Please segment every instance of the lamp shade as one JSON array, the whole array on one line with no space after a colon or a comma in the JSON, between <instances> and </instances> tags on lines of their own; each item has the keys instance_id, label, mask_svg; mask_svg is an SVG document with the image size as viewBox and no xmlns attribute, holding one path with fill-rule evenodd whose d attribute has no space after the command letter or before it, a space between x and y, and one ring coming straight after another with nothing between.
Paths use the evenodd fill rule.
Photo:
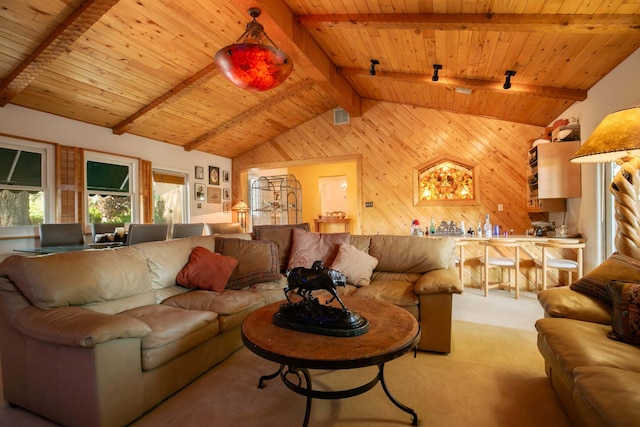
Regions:
<instances>
[{"instance_id":1,"label":"lamp shade","mask_svg":"<svg viewBox=\"0 0 640 427\"><path fill-rule=\"evenodd\" d=\"M287 54L275 47L262 44L250 43L241 43L227 46L219 50L215 56L215 63L224 76L235 85L241 88L254 91L266 91L276 87L286 80L292 71L293 65Z\"/></svg>"},{"instance_id":2,"label":"lamp shade","mask_svg":"<svg viewBox=\"0 0 640 427\"><path fill-rule=\"evenodd\" d=\"M601 122L572 158L570 162L585 163L589 163L612 162L624 157L631 156L640 156L640 107L621 110L611 113Z\"/></svg>"},{"instance_id":3,"label":"lamp shade","mask_svg":"<svg viewBox=\"0 0 640 427\"><path fill-rule=\"evenodd\" d=\"M232 210L235 210L241 212L245 212L249 210L249 208L247 204L242 200L241 201L232 206Z\"/></svg>"}]
</instances>

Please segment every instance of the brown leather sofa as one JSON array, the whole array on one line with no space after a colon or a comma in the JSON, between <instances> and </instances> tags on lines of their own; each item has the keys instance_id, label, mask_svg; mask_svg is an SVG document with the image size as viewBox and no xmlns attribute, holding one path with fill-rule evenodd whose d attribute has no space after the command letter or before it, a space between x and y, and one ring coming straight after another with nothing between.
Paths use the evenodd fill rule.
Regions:
<instances>
[{"instance_id":1,"label":"brown leather sofa","mask_svg":"<svg viewBox=\"0 0 640 427\"><path fill-rule=\"evenodd\" d=\"M270 302L284 299L285 278L240 289L227 289L222 293L184 288L176 284L176 276L187 263L193 247L202 246L214 252L216 236L201 236L112 249L66 253L33 257L11 256L0 263L0 342L4 395L9 402L67 426L119 426L128 424L220 362L241 347L240 325L247 314ZM350 236L360 249L384 260L380 265L391 271L374 271L368 294L354 287L346 289L350 294L383 299L403 305L419 319L422 330L421 350L450 352L452 295L462 289L453 264L454 243L448 239L423 239L406 236ZM405 269L408 259L433 256L433 251L445 252L439 259L451 259L449 266L422 273L404 273L392 267L395 263ZM226 238L252 238L249 234L235 235Z\"/></svg>"},{"instance_id":2,"label":"brown leather sofa","mask_svg":"<svg viewBox=\"0 0 640 427\"><path fill-rule=\"evenodd\" d=\"M539 294L539 300L545 311L545 317L535 322L538 333L538 348L544 359L547 376L554 391L575 426L628 426L640 424L640 347L609 338L608 334L611 330L612 309L610 305L590 296L567 287L547 289Z\"/></svg>"}]
</instances>

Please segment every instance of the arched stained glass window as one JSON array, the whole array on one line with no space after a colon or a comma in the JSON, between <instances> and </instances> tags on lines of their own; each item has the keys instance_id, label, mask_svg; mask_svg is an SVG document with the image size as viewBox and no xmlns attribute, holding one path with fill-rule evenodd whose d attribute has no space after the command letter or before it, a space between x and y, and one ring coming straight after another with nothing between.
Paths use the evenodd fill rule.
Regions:
<instances>
[{"instance_id":1,"label":"arched stained glass window","mask_svg":"<svg viewBox=\"0 0 640 427\"><path fill-rule=\"evenodd\" d=\"M421 165L414 169L414 205L419 206L441 204L477 204L478 192L477 186L478 180L476 168L460 161L448 158L440 158Z\"/></svg>"}]
</instances>

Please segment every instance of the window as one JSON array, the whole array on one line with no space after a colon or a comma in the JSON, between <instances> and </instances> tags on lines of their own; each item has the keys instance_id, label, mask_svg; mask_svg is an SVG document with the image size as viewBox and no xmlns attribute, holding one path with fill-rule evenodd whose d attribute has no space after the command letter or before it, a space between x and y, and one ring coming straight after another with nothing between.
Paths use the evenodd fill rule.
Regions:
<instances>
[{"instance_id":1,"label":"window","mask_svg":"<svg viewBox=\"0 0 640 427\"><path fill-rule=\"evenodd\" d=\"M53 171L53 146L27 141L20 141L9 138L0 138L0 227L32 227L50 221L53 203L53 196L52 189L48 188L48 183L54 181L49 174Z\"/></svg>"},{"instance_id":2,"label":"window","mask_svg":"<svg viewBox=\"0 0 640 427\"><path fill-rule=\"evenodd\" d=\"M89 223L126 223L137 222L138 215L135 180L137 167L137 161L125 158L86 152L85 163L87 204L86 209Z\"/></svg>"},{"instance_id":3,"label":"window","mask_svg":"<svg viewBox=\"0 0 640 427\"><path fill-rule=\"evenodd\" d=\"M166 223L170 225L177 223L183 223L188 222L188 197L186 187L186 174L156 170L153 170L153 201L154 223Z\"/></svg>"}]
</instances>

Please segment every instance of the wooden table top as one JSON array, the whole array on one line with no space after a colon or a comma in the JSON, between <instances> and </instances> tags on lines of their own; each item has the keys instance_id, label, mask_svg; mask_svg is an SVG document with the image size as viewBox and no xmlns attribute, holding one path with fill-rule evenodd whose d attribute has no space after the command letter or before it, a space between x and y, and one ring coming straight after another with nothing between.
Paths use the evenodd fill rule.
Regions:
<instances>
[{"instance_id":1,"label":"wooden table top","mask_svg":"<svg viewBox=\"0 0 640 427\"><path fill-rule=\"evenodd\" d=\"M273 323L272 317L284 302L273 303L251 313L242 323L242 339L246 346L253 352L269 360L302 368L319 369L344 369L375 365L394 359L414 348L421 334L417 320L406 310L389 303L369 299L353 297L343 297L343 302L348 309L358 313L369 321L369 331L362 335L351 337L336 337L297 331L277 326Z\"/></svg>"}]
</instances>

